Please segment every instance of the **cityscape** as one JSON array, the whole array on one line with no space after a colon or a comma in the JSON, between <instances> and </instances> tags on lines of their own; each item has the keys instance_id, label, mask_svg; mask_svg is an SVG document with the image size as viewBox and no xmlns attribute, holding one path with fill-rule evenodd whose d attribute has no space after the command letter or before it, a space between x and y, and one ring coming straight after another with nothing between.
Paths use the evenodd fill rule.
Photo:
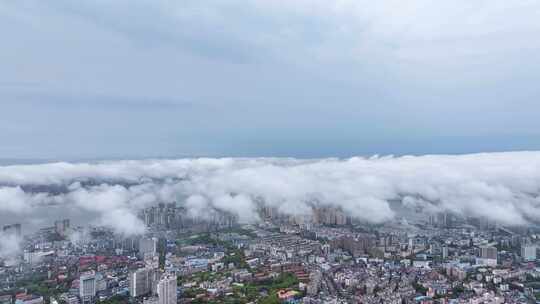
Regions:
<instances>
[{"instance_id":1,"label":"cityscape","mask_svg":"<svg viewBox=\"0 0 540 304\"><path fill-rule=\"evenodd\" d=\"M23 223L3 225L3 235L20 238L22 252L2 261L0 272L1 304L34 304L50 303L83 304L143 303L148 304L193 303L507 303L535 303L540 296L540 270L537 257L540 240L540 228L519 226L509 227L483 218L465 217L450 213L427 214L421 211L413 219L403 215L383 224L372 224L354 219L336 207L313 207L310 217L281 214L276 208L263 206L258 211L261 221L255 224L241 224L234 215L218 211L210 218L191 217L179 203L160 204L140 210L138 217L148 230L143 235L124 237L103 226L81 226L67 219L57 219L51 227L44 227L31 234L22 236Z\"/></svg>"},{"instance_id":2,"label":"cityscape","mask_svg":"<svg viewBox=\"0 0 540 304\"><path fill-rule=\"evenodd\" d=\"M540 0L0 0L0 304L540 304Z\"/></svg>"}]
</instances>

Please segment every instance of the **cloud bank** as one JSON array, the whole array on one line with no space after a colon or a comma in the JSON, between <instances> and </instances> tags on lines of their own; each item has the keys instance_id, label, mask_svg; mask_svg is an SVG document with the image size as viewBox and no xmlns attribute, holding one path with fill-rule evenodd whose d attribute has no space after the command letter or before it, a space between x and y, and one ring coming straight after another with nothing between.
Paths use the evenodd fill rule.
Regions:
<instances>
[{"instance_id":1,"label":"cloud bank","mask_svg":"<svg viewBox=\"0 0 540 304\"><path fill-rule=\"evenodd\" d=\"M145 228L136 216L137 211L160 202L183 204L190 214L204 215L210 207L233 213L243 222L258 221L257 208L262 204L274 207L286 214L308 214L313 204L338 207L357 219L375 223L385 222L397 216L389 203L396 201L409 208L421 208L428 212L448 211L467 216L480 217L510 225L520 225L540 221L540 152L511 152L462 155L391 156L357 157L346 159L241 158L116 161L93 163L57 163L0 167L0 211L8 213L31 213L37 204L63 204L97 214L97 223L112 228L117 232L128 235L143 233ZM52 192L43 191L48 187L56 190Z\"/></svg>"}]
</instances>

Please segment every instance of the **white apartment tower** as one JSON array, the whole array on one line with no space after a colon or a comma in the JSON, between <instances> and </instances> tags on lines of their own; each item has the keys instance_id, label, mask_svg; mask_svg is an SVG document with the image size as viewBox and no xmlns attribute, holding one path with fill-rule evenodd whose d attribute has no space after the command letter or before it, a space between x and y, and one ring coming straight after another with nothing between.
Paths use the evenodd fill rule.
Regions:
<instances>
[{"instance_id":1,"label":"white apartment tower","mask_svg":"<svg viewBox=\"0 0 540 304\"><path fill-rule=\"evenodd\" d=\"M96 279L94 274L85 274L80 276L79 285L79 292L81 300L83 304L91 303L93 302L96 295Z\"/></svg>"},{"instance_id":2,"label":"white apartment tower","mask_svg":"<svg viewBox=\"0 0 540 304\"><path fill-rule=\"evenodd\" d=\"M524 261L535 261L537 256L536 253L537 248L536 245L531 244L521 245L521 255Z\"/></svg>"},{"instance_id":3,"label":"white apartment tower","mask_svg":"<svg viewBox=\"0 0 540 304\"><path fill-rule=\"evenodd\" d=\"M151 281L150 283L151 275L151 270L146 268L142 268L131 271L129 275L129 292L131 297L139 297L150 293L151 289Z\"/></svg>"},{"instance_id":4,"label":"white apartment tower","mask_svg":"<svg viewBox=\"0 0 540 304\"><path fill-rule=\"evenodd\" d=\"M177 278L175 274L168 273L163 275L157 286L158 296L158 304L177 304Z\"/></svg>"}]
</instances>

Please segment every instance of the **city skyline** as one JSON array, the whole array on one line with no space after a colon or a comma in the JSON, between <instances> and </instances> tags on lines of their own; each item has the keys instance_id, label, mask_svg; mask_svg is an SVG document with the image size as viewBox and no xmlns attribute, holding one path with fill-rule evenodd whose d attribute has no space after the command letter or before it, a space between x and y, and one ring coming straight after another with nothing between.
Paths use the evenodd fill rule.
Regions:
<instances>
[{"instance_id":1,"label":"city skyline","mask_svg":"<svg viewBox=\"0 0 540 304\"><path fill-rule=\"evenodd\" d=\"M540 0L435 1L423 0L0 0L0 279L0 304L540 304L540 118Z\"/></svg>"}]
</instances>

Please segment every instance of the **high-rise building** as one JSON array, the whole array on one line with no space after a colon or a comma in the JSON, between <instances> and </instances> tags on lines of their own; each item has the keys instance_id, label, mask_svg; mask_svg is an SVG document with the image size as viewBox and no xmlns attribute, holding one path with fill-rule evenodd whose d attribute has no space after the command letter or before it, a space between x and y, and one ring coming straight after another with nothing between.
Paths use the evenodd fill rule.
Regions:
<instances>
[{"instance_id":1,"label":"high-rise building","mask_svg":"<svg viewBox=\"0 0 540 304\"><path fill-rule=\"evenodd\" d=\"M322 279L322 275L320 271L317 270L311 273L310 274L310 282L307 287L306 293L311 296L316 296L318 293L319 289Z\"/></svg>"},{"instance_id":2,"label":"high-rise building","mask_svg":"<svg viewBox=\"0 0 540 304\"><path fill-rule=\"evenodd\" d=\"M152 295L157 295L158 292L157 287L158 289L158 284L160 280L161 276L161 273L155 269L153 269L149 272L149 276L150 290Z\"/></svg>"},{"instance_id":3,"label":"high-rise building","mask_svg":"<svg viewBox=\"0 0 540 304\"><path fill-rule=\"evenodd\" d=\"M21 229L21 224L17 223L9 225L4 225L2 230L4 234L13 235L14 235L19 238L22 236Z\"/></svg>"},{"instance_id":4,"label":"high-rise building","mask_svg":"<svg viewBox=\"0 0 540 304\"><path fill-rule=\"evenodd\" d=\"M177 304L177 278L175 274L167 273L162 277L157 286L158 296L158 304Z\"/></svg>"},{"instance_id":5,"label":"high-rise building","mask_svg":"<svg viewBox=\"0 0 540 304\"><path fill-rule=\"evenodd\" d=\"M537 249L536 245L530 244L525 244L521 246L521 255L524 261L535 261L537 257L537 252L536 254Z\"/></svg>"},{"instance_id":6,"label":"high-rise building","mask_svg":"<svg viewBox=\"0 0 540 304\"><path fill-rule=\"evenodd\" d=\"M81 300L82 303L85 304L89 303L93 303L96 293L96 278L94 274L84 274L80 276L79 285L79 292Z\"/></svg>"},{"instance_id":7,"label":"high-rise building","mask_svg":"<svg viewBox=\"0 0 540 304\"><path fill-rule=\"evenodd\" d=\"M148 268L142 268L131 271L129 275L129 292L131 297L139 297L147 294L151 292L151 274L152 270Z\"/></svg>"},{"instance_id":8,"label":"high-rise building","mask_svg":"<svg viewBox=\"0 0 540 304\"><path fill-rule=\"evenodd\" d=\"M55 221L55 229L56 233L62 236L65 236L70 227L70 220L68 219L65 219L61 220Z\"/></svg>"},{"instance_id":9,"label":"high-rise building","mask_svg":"<svg viewBox=\"0 0 540 304\"><path fill-rule=\"evenodd\" d=\"M346 216L344 212L340 210L341 211L337 211L335 217L336 215L336 219L335 224L338 225L346 225L347 221L347 220Z\"/></svg>"},{"instance_id":10,"label":"high-rise building","mask_svg":"<svg viewBox=\"0 0 540 304\"><path fill-rule=\"evenodd\" d=\"M492 246L484 246L480 248L480 257L484 259L497 259L497 248Z\"/></svg>"},{"instance_id":11,"label":"high-rise building","mask_svg":"<svg viewBox=\"0 0 540 304\"><path fill-rule=\"evenodd\" d=\"M140 257L144 259L146 257L155 255L157 252L158 239L156 238L141 238L139 242L139 253Z\"/></svg>"},{"instance_id":12,"label":"high-rise building","mask_svg":"<svg viewBox=\"0 0 540 304\"><path fill-rule=\"evenodd\" d=\"M442 249L442 259L444 260L448 258L448 248L447 246L443 246Z\"/></svg>"}]
</instances>

